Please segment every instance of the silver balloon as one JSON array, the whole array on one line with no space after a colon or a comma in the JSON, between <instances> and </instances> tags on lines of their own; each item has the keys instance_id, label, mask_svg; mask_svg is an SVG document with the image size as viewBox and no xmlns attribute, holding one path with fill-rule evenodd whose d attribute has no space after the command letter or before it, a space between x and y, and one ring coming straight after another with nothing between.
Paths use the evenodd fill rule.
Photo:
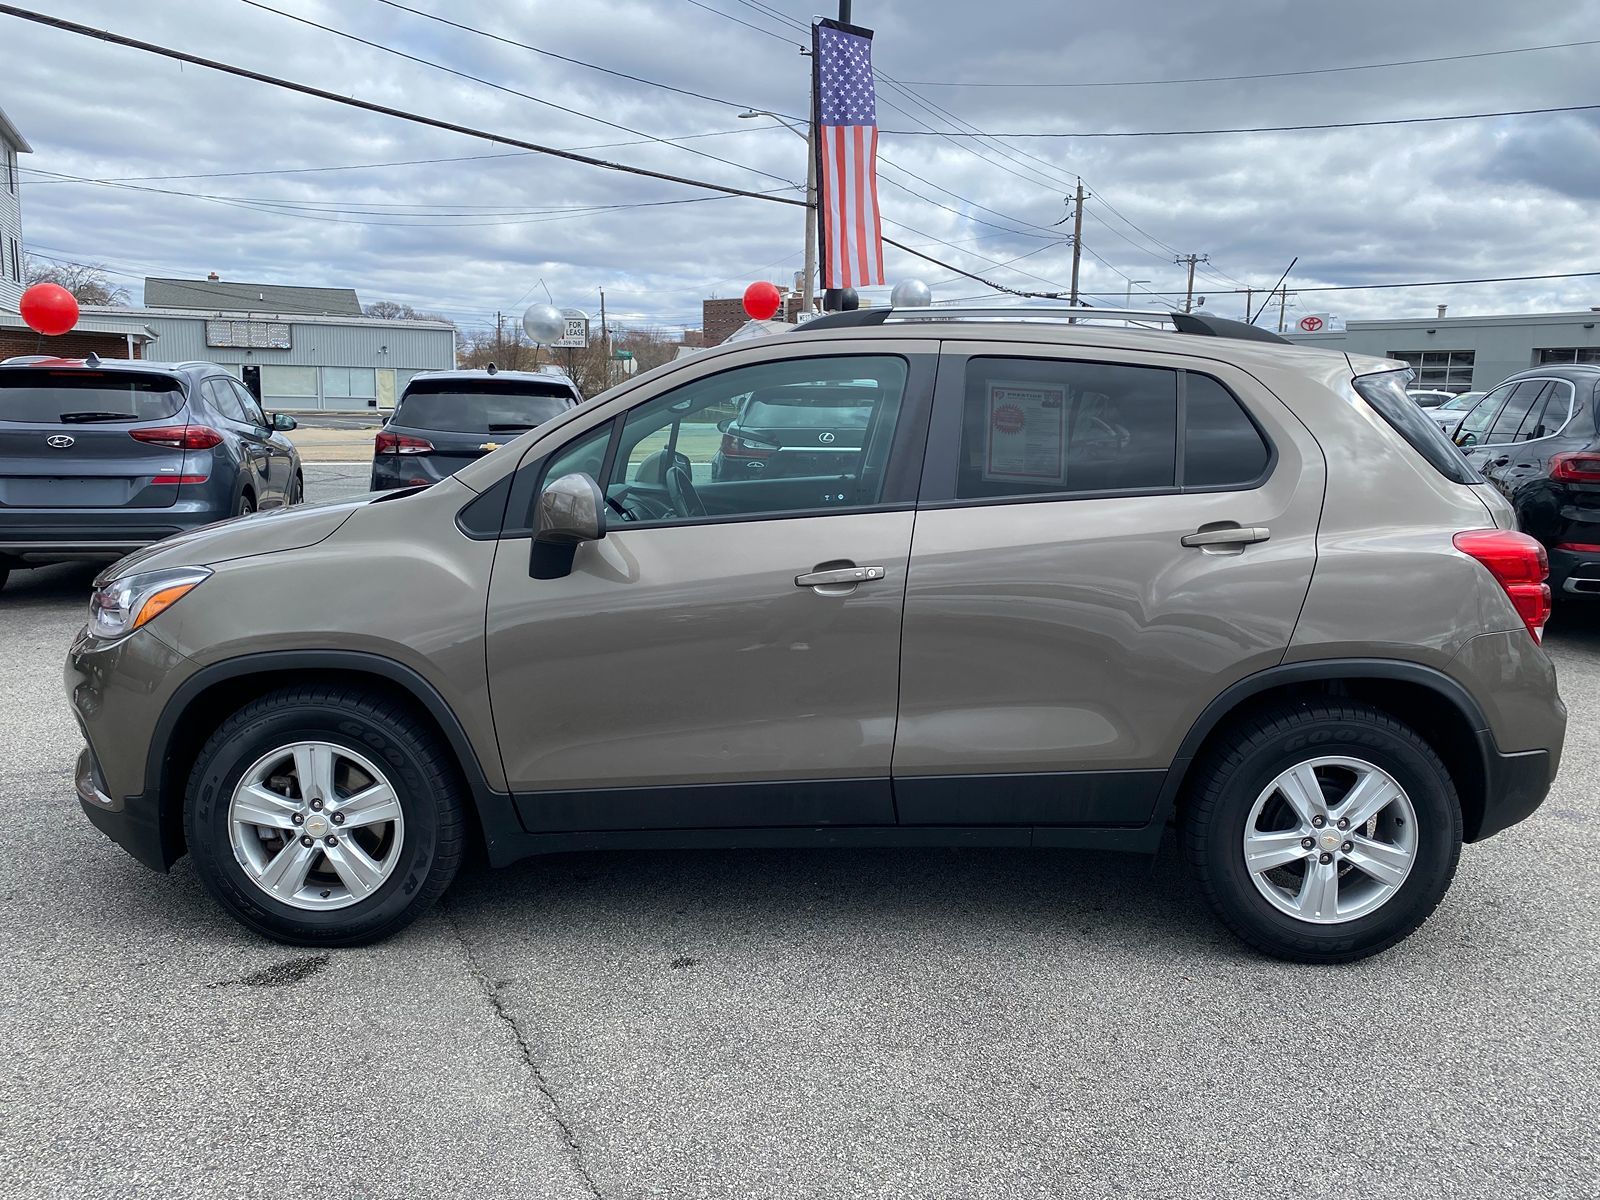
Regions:
<instances>
[{"instance_id":1,"label":"silver balloon","mask_svg":"<svg viewBox=\"0 0 1600 1200\"><path fill-rule=\"evenodd\" d=\"M522 325L529 338L537 344L550 345L564 336L566 327L565 320L561 310L553 305L533 305L527 309L522 318Z\"/></svg>"},{"instance_id":2,"label":"silver balloon","mask_svg":"<svg viewBox=\"0 0 1600 1200\"><path fill-rule=\"evenodd\" d=\"M892 290L890 302L893 308L930 306L932 300L931 291L927 284L919 279L909 279L896 284Z\"/></svg>"}]
</instances>

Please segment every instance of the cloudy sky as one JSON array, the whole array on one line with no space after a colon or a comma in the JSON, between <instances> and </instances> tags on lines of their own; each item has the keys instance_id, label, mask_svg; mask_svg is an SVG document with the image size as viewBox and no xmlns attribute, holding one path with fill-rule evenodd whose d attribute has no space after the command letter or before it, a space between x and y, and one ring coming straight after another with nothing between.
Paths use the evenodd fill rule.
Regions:
<instances>
[{"instance_id":1,"label":"cloudy sky","mask_svg":"<svg viewBox=\"0 0 1600 1200\"><path fill-rule=\"evenodd\" d=\"M1210 310L1240 316L1245 285L1267 289L1296 255L1290 288L1600 270L1600 110L1404 126L1186 137L1020 137L1030 133L1152 131L1380 120L1600 103L1600 0L1346 0L1318 5L1277 0L1148 0L1126 5L1057 0L854 0L854 20L876 30L885 233L943 261L1014 288L1065 289L1070 270L1065 197L1080 175L1089 189L1082 288L1100 303L1184 286L1175 253L1209 254L1199 276ZM138 300L144 274L355 287L365 302L393 298L476 327L542 299L596 310L601 286L614 322L697 327L702 297L733 296L758 277L789 283L801 262L802 211L560 161L283 91L0 16L0 105L35 147L23 160L25 241L36 254L105 264ZM458 30L376 0L36 0L54 15L433 117L640 166L780 195L799 196L805 168L802 141L769 119L740 120L744 108L807 112L809 4L791 0L403 0L471 27ZM1298 294L1289 311L1360 317L1555 310L1600 304L1599 279ZM940 300L994 295L982 285L890 250L889 279L925 278ZM1453 61L1329 72L1329 68L1463 55ZM281 14L292 14L377 44L365 45ZM636 82L552 56L557 54L651 82ZM1167 82L1292 72L1278 78Z\"/></svg>"}]
</instances>

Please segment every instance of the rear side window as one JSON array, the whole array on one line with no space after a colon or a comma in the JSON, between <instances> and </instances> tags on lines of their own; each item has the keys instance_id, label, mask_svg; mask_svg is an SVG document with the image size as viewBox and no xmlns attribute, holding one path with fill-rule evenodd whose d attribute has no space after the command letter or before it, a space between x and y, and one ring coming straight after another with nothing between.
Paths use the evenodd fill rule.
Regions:
<instances>
[{"instance_id":1,"label":"rear side window","mask_svg":"<svg viewBox=\"0 0 1600 1200\"><path fill-rule=\"evenodd\" d=\"M1410 375L1409 369L1359 377L1353 380L1354 389L1406 442L1442 475L1453 482L1464 484L1481 483L1481 479L1436 422L1417 406L1406 393L1405 384Z\"/></svg>"},{"instance_id":2,"label":"rear side window","mask_svg":"<svg viewBox=\"0 0 1600 1200\"><path fill-rule=\"evenodd\" d=\"M1271 452L1261 433L1239 402L1217 379L1188 372L1184 378L1184 459L1183 484L1185 488L1245 486L1261 478L1266 471Z\"/></svg>"},{"instance_id":3,"label":"rear side window","mask_svg":"<svg viewBox=\"0 0 1600 1200\"><path fill-rule=\"evenodd\" d=\"M129 423L172 418L182 407L185 399L176 378L118 372L97 372L90 370L0 369L0 422L55 423Z\"/></svg>"},{"instance_id":4,"label":"rear side window","mask_svg":"<svg viewBox=\"0 0 1600 1200\"><path fill-rule=\"evenodd\" d=\"M415 383L404 394L391 423L417 429L478 434L518 432L538 426L575 406L573 392L559 383L544 384L530 381L484 382Z\"/></svg>"},{"instance_id":5,"label":"rear side window","mask_svg":"<svg viewBox=\"0 0 1600 1200\"><path fill-rule=\"evenodd\" d=\"M1168 369L1085 362L976 356L968 361L956 490L958 500L1084 492L1170 489L1176 487L1178 372Z\"/></svg>"},{"instance_id":6,"label":"rear side window","mask_svg":"<svg viewBox=\"0 0 1600 1200\"><path fill-rule=\"evenodd\" d=\"M1502 443L1514 440L1519 427L1552 386L1547 380L1527 380L1517 384L1506 404L1496 418L1485 441L1491 443Z\"/></svg>"},{"instance_id":7,"label":"rear side window","mask_svg":"<svg viewBox=\"0 0 1600 1200\"><path fill-rule=\"evenodd\" d=\"M1526 441L1553 435L1565 426L1571 415L1575 390L1571 384L1563 381L1552 381L1538 405L1534 407L1519 429L1516 437L1516 441Z\"/></svg>"}]
</instances>

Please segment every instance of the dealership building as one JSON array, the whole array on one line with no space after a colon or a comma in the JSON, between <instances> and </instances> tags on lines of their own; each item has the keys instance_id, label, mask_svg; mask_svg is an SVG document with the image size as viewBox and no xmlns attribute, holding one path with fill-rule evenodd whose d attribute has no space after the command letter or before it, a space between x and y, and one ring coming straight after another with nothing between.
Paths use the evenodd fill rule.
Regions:
<instances>
[{"instance_id":1,"label":"dealership building","mask_svg":"<svg viewBox=\"0 0 1600 1200\"><path fill-rule=\"evenodd\" d=\"M1284 335L1295 343L1408 361L1417 373L1416 387L1462 392L1491 389L1512 374L1536 366L1565 363L1600 363L1600 309L1562 313L1352 321L1332 330L1310 333L1293 330ZM1322 317L1325 326L1336 324Z\"/></svg>"}]
</instances>

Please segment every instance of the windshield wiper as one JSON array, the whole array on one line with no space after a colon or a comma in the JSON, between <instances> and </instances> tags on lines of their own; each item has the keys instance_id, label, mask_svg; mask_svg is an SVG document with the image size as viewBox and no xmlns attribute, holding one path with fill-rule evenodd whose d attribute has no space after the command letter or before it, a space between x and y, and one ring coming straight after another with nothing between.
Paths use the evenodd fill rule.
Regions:
<instances>
[{"instance_id":1,"label":"windshield wiper","mask_svg":"<svg viewBox=\"0 0 1600 1200\"><path fill-rule=\"evenodd\" d=\"M91 411L60 413L57 419L63 423L78 423L104 421L132 421L138 419L137 414L128 412Z\"/></svg>"},{"instance_id":2,"label":"windshield wiper","mask_svg":"<svg viewBox=\"0 0 1600 1200\"><path fill-rule=\"evenodd\" d=\"M491 432L523 431L536 428L538 423L489 423L486 429Z\"/></svg>"}]
</instances>

